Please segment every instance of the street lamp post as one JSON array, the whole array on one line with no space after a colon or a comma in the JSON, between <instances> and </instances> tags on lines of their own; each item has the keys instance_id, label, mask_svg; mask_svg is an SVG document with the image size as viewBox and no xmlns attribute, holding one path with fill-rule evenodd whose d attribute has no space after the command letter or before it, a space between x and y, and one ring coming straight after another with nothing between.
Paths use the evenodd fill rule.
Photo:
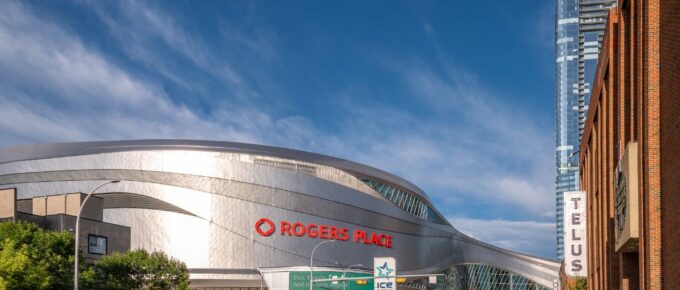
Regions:
<instances>
[{"instance_id":1,"label":"street lamp post","mask_svg":"<svg viewBox=\"0 0 680 290\"><path fill-rule=\"evenodd\" d=\"M328 240L318 243L313 249L310 258L310 290L313 290L313 258L315 250L320 246L325 243L334 242L336 242L336 240Z\"/></svg>"},{"instance_id":2,"label":"street lamp post","mask_svg":"<svg viewBox=\"0 0 680 290\"><path fill-rule=\"evenodd\" d=\"M343 274L343 279L345 278L347 270L348 270L355 266L359 267L363 267L363 264L353 264L344 269ZM343 280L343 290L347 289L346 288L346 285L347 281L345 280Z\"/></svg>"},{"instance_id":3,"label":"street lamp post","mask_svg":"<svg viewBox=\"0 0 680 290\"><path fill-rule=\"evenodd\" d=\"M83 201L81 205L76 219L75 230L75 252L74 275L74 289L77 290L79 289L78 284L78 277L79 255L79 223L81 214L86 203L92 194L100 188L110 183L117 183L121 180L112 180L101 184L93 189L86 197Z\"/></svg>"}]
</instances>

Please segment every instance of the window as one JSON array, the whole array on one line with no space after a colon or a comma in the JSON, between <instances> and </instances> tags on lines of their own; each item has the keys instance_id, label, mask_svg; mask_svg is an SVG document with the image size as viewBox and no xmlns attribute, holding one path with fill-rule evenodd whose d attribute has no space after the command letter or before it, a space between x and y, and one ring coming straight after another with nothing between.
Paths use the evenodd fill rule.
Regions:
<instances>
[{"instance_id":1,"label":"window","mask_svg":"<svg viewBox=\"0 0 680 290\"><path fill-rule=\"evenodd\" d=\"M405 211L421 219L430 221L431 222L439 224L447 224L442 218L438 216L432 208L431 208L417 196L392 186L368 179L362 179L362 181L377 192Z\"/></svg>"},{"instance_id":2,"label":"window","mask_svg":"<svg viewBox=\"0 0 680 290\"><path fill-rule=\"evenodd\" d=\"M107 237L100 236L94 235L88 235L88 253L92 254L105 255L107 252Z\"/></svg>"}]
</instances>

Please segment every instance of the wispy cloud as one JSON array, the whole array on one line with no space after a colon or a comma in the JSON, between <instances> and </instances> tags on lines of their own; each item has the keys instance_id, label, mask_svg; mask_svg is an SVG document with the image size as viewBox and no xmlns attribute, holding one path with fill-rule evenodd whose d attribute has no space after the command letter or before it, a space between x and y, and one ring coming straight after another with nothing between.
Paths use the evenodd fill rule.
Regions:
<instances>
[{"instance_id":1,"label":"wispy cloud","mask_svg":"<svg viewBox=\"0 0 680 290\"><path fill-rule=\"evenodd\" d=\"M220 120L199 116L184 106L173 102L162 88L138 75L126 71L99 52L85 47L79 38L67 30L52 23L41 20L26 7L19 3L5 2L2 6L7 13L0 14L0 68L10 76L0 83L4 116L18 116L18 119L0 118L0 127L10 135L28 137L25 141L38 142L106 138L182 137L195 138L210 136L219 139L232 139L256 141L254 137L238 128L244 125L236 120ZM25 130L27 125L36 129ZM35 134L43 130L48 134ZM25 126L17 126L18 121Z\"/></svg>"},{"instance_id":2,"label":"wispy cloud","mask_svg":"<svg viewBox=\"0 0 680 290\"><path fill-rule=\"evenodd\" d=\"M183 29L177 17L147 3L126 0L114 2L88 2L88 7L94 10L99 19L104 23L113 37L132 60L143 64L153 71L159 72L165 77L189 90L196 91L201 85L191 84L191 81L206 82L195 73L213 78L217 81L228 85L229 90L224 94L237 97L243 102L258 96L247 79L246 73L260 75L255 66L243 66L239 68L236 63L241 51L253 52L262 59L271 60L277 57L273 47L274 35L258 31L252 36L247 36L236 29L223 25L213 37L224 41L223 45L217 46L212 42L196 36L194 32ZM195 69L187 70L186 63ZM164 47L160 51L157 47Z\"/></svg>"},{"instance_id":3,"label":"wispy cloud","mask_svg":"<svg viewBox=\"0 0 680 290\"><path fill-rule=\"evenodd\" d=\"M448 219L452 224L456 225L457 229L466 234L479 240L485 241L499 247L525 253L551 253L554 249L556 241L554 224L547 222L523 221L501 220L503 219L486 220L454 217Z\"/></svg>"},{"instance_id":4,"label":"wispy cloud","mask_svg":"<svg viewBox=\"0 0 680 290\"><path fill-rule=\"evenodd\" d=\"M435 112L435 116L430 116L426 119L386 116L383 110L380 115L394 124L379 124L380 130L389 130L373 140L391 154L379 154L384 152L371 152L378 156L388 156L381 165L396 169L399 173L416 179L417 183L428 187L444 200L451 198L455 201L483 199L490 203L510 205L536 216L547 218L553 216L553 199L551 194L552 178L552 136L525 116L527 115L492 92L487 91L469 74L453 68L445 68L443 73L435 73L433 69L416 63L388 65L403 80L413 97L412 101L427 104L429 112ZM453 115L457 122L446 123L441 120L450 120ZM400 166L402 160L408 160L407 166ZM392 159L392 153L404 159ZM363 124L372 122L359 118Z\"/></svg>"},{"instance_id":5,"label":"wispy cloud","mask_svg":"<svg viewBox=\"0 0 680 290\"><path fill-rule=\"evenodd\" d=\"M422 117L388 102L378 102L354 93L338 92L329 102L326 117L333 120L334 126L324 126L309 116L282 113L272 99L278 96L275 90L265 91L251 77L256 74L259 82L272 82L266 66L243 66L238 62L257 63L237 58L226 48L220 48L185 29L171 13L137 2L90 3L85 5L93 10L128 60L155 73L131 69L126 63L87 43L77 32L53 19L39 17L27 3L4 1L0 6L0 82L0 146L28 143L137 138L190 138L262 143L313 151L360 161L397 174L422 187L439 204L438 208L449 215L476 204L476 218L452 218L454 225L480 239L515 249L546 253L551 250L530 248L537 235L552 249L553 224L544 222L553 216L552 179L552 135L526 117L526 113L477 81L473 74L457 68L444 58L438 68L415 61L379 61L388 75L394 78L410 102L421 104L432 114ZM273 34L262 31L253 36L223 25L218 36L255 53L257 60L277 61ZM186 99L167 89L153 74L160 74L170 83L211 95L209 110L200 110L185 104ZM203 87L203 75L220 80L217 88ZM497 216L500 212L529 222L479 218ZM167 58L173 55L189 64L183 65ZM189 80L197 74L199 81L192 84Z\"/></svg>"}]
</instances>

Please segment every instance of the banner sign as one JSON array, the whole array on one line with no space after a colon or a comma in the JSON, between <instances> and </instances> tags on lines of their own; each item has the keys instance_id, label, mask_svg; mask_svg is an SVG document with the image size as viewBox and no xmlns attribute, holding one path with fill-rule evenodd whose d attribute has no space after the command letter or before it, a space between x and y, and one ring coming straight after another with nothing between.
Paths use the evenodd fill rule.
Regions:
<instances>
[{"instance_id":1,"label":"banner sign","mask_svg":"<svg viewBox=\"0 0 680 290\"><path fill-rule=\"evenodd\" d=\"M262 236L267 237L277 232L282 236L297 237L305 237L323 239L332 239L342 241L350 241L367 245L372 245L387 248L392 248L392 235L358 229L351 229L344 227L338 227L330 225L318 224L311 223L307 224L299 222L279 221L278 228L274 222L267 218L262 218L255 222L255 231Z\"/></svg>"},{"instance_id":2,"label":"banner sign","mask_svg":"<svg viewBox=\"0 0 680 290\"><path fill-rule=\"evenodd\" d=\"M396 290L396 280L395 276L397 275L396 260L392 257L375 257L374 260L374 290Z\"/></svg>"},{"instance_id":3,"label":"banner sign","mask_svg":"<svg viewBox=\"0 0 680 290\"><path fill-rule=\"evenodd\" d=\"M372 289L370 284L359 285L356 281L340 281L334 282L330 281L322 282L315 282L313 289L316 290L370 290ZM289 290L309 290L310 276L309 271L297 271L289 273ZM343 277L343 272L335 271L314 271L314 279L330 279ZM370 277L370 274L351 272L346 272L345 277Z\"/></svg>"},{"instance_id":4,"label":"banner sign","mask_svg":"<svg viewBox=\"0 0 680 290\"><path fill-rule=\"evenodd\" d=\"M584 191L573 191L564 193L564 247L564 255L565 271L568 276L577 277L587 277L587 260L586 237L586 196Z\"/></svg>"}]
</instances>

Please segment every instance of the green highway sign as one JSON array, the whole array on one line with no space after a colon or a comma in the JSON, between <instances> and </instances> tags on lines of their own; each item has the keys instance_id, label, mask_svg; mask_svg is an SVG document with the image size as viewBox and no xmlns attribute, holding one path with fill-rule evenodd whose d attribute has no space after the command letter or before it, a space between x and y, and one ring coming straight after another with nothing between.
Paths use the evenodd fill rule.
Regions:
<instances>
[{"instance_id":1,"label":"green highway sign","mask_svg":"<svg viewBox=\"0 0 680 290\"><path fill-rule=\"evenodd\" d=\"M373 286L370 282L364 285L358 285L356 281L338 281L336 282L329 281L325 282L315 282L313 289L316 290L373 290ZM310 272L308 271L289 272L289 290L309 290L310 276ZM323 279L342 278L344 273L338 271L314 271L314 279ZM367 279L372 278L372 274L363 273L347 272L345 277L366 277ZM343 282L345 284L343 289Z\"/></svg>"}]
</instances>

